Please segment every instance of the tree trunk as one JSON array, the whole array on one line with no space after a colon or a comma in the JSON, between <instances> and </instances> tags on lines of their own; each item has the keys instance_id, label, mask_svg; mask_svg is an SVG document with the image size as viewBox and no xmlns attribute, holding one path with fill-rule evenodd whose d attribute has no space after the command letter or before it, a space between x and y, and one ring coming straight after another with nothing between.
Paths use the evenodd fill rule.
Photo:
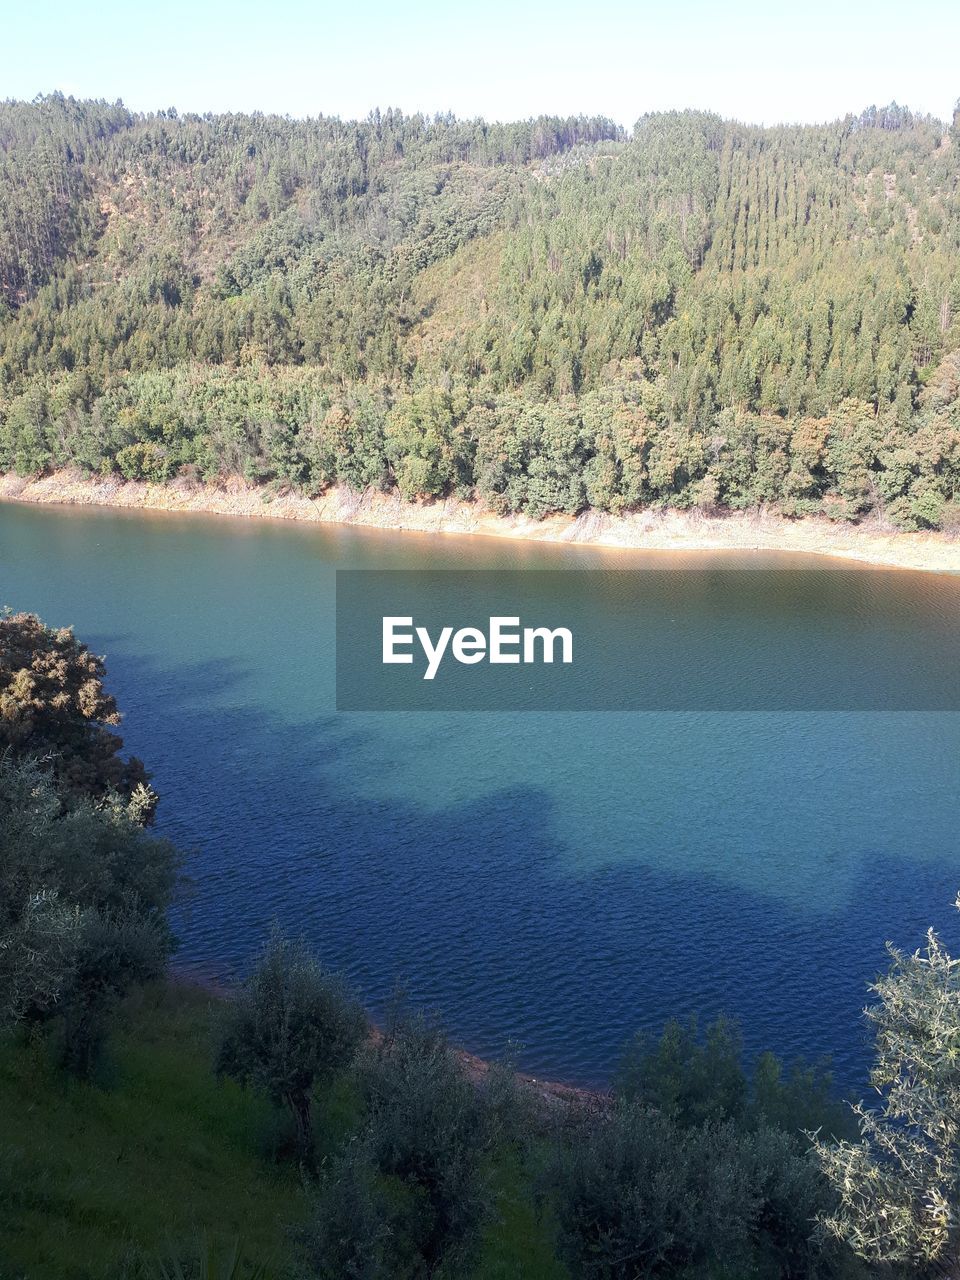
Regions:
<instances>
[{"instance_id":1,"label":"tree trunk","mask_svg":"<svg viewBox=\"0 0 960 1280\"><path fill-rule=\"evenodd\" d=\"M311 1171L315 1168L315 1155L313 1141L310 1100L308 1095L301 1093L289 1094L287 1101L294 1119L298 1159L301 1165Z\"/></svg>"}]
</instances>

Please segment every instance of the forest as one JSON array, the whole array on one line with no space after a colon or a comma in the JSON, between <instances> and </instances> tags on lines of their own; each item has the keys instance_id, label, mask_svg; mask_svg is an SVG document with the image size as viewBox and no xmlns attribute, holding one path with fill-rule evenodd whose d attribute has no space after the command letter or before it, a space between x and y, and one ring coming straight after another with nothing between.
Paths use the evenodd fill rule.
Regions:
<instances>
[{"instance_id":1,"label":"forest","mask_svg":"<svg viewBox=\"0 0 960 1280\"><path fill-rule=\"evenodd\" d=\"M116 104L57 96L0 104L0 469L32 476L54 468L188 485L231 478L316 495L333 484L398 490L412 500L473 496L497 513L615 512L653 505L716 511L771 506L785 515L877 522L890 529L960 529L960 110L948 124L890 104L819 126L752 127L698 111L645 115L629 133L605 118L541 118L507 125L378 111L359 122L252 115L136 114Z\"/></svg>"}]
</instances>

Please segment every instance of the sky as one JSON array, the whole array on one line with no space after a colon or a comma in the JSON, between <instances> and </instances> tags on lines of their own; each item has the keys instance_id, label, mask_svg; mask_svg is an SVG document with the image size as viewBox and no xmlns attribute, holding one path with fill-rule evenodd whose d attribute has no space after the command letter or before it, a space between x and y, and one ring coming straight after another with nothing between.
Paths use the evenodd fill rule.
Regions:
<instances>
[{"instance_id":1,"label":"sky","mask_svg":"<svg viewBox=\"0 0 960 1280\"><path fill-rule=\"evenodd\" d=\"M483 4L433 0L343 0L336 5L299 0L167 0L148 5L122 0L48 0L32 4L5 0L1 26L4 52L0 97L29 98L58 89L78 97L119 98L135 110L252 111L359 118L378 106L504 121L542 114L604 114L629 127L647 111L691 107L754 123L823 121L892 101L949 120L960 91L960 2L932 0L915 8L898 0L666 0L588 4L581 0L486 0Z\"/></svg>"}]
</instances>

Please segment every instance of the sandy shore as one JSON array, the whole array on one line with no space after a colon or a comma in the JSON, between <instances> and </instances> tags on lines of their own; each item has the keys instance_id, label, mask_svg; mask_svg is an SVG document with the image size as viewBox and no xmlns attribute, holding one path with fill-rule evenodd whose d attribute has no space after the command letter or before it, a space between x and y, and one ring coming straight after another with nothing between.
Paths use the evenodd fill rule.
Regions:
<instances>
[{"instance_id":1,"label":"sandy shore","mask_svg":"<svg viewBox=\"0 0 960 1280\"><path fill-rule=\"evenodd\" d=\"M960 572L960 540L939 534L893 532L869 525L855 527L822 519L788 520L771 512L733 513L713 518L690 512L648 510L616 516L591 510L576 517L557 515L539 521L522 516L499 517L475 503L451 499L423 504L406 502L396 494L335 488L316 499L290 493L277 496L237 479L220 486L168 485L85 477L74 471L61 471L35 480L9 474L0 476L0 500L47 504L92 505L177 512L202 512L239 517L353 524L388 530L477 535L604 547L670 551L759 550L818 554L876 565L937 572Z\"/></svg>"}]
</instances>

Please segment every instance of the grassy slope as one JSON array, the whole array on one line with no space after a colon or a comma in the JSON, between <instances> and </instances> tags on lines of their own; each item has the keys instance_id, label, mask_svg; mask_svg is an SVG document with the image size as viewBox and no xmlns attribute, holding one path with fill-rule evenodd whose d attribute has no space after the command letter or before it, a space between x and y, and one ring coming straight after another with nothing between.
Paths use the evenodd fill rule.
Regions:
<instances>
[{"instance_id":1,"label":"grassy slope","mask_svg":"<svg viewBox=\"0 0 960 1280\"><path fill-rule=\"evenodd\" d=\"M278 1274L286 1274L295 1262L285 1227L298 1223L308 1208L294 1167L272 1157L284 1140L285 1126L267 1102L229 1083L217 1084L211 1069L217 1001L197 989L164 987L149 992L128 1010L111 1046L101 1081L88 1085L66 1080L52 1067L45 1047L0 1043L0 1280L112 1280L159 1275L156 1260L193 1243L203 1231L242 1238L248 1255L272 1263ZM501 1217L488 1239L478 1280L505 1280L509 1277L551 1280L562 1277L543 1230L536 1224L527 1191L506 1167L500 1173ZM351 1107L349 1095L341 1088L318 1100L317 1116L321 1147L330 1152L348 1129Z\"/></svg>"}]
</instances>

